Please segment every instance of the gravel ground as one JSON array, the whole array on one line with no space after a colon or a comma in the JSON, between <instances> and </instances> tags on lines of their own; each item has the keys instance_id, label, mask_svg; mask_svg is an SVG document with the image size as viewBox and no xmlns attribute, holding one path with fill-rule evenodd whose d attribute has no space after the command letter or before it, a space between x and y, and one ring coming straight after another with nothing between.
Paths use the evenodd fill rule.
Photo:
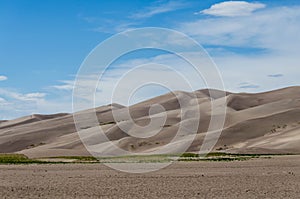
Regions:
<instances>
[{"instance_id":1,"label":"gravel ground","mask_svg":"<svg viewBox=\"0 0 300 199\"><path fill-rule=\"evenodd\" d=\"M300 194L300 156L280 156L269 159L260 158L246 161L226 162L177 162L166 168L155 172L144 174L136 174L124 173L113 170L101 164L70 164L28 165L0 165L0 190L1 198L299 198Z\"/></svg>"}]
</instances>

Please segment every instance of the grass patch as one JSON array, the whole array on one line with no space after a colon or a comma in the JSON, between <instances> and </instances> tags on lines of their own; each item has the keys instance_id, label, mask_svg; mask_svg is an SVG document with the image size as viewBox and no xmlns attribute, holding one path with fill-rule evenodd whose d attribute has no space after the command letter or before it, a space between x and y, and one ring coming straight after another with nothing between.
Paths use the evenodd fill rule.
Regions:
<instances>
[{"instance_id":1,"label":"grass patch","mask_svg":"<svg viewBox=\"0 0 300 199\"><path fill-rule=\"evenodd\" d=\"M0 154L0 164L32 164L37 163L42 164L40 163L45 163L45 162L37 160L31 159L30 160L27 156L20 154Z\"/></svg>"},{"instance_id":2,"label":"grass patch","mask_svg":"<svg viewBox=\"0 0 300 199\"><path fill-rule=\"evenodd\" d=\"M180 157L185 158L190 158L191 157L192 158L199 157L199 154L193 153L184 153L180 155Z\"/></svg>"},{"instance_id":3,"label":"grass patch","mask_svg":"<svg viewBox=\"0 0 300 199\"><path fill-rule=\"evenodd\" d=\"M222 152L213 152L209 153L205 156L208 157L217 157L230 155L230 154Z\"/></svg>"}]
</instances>

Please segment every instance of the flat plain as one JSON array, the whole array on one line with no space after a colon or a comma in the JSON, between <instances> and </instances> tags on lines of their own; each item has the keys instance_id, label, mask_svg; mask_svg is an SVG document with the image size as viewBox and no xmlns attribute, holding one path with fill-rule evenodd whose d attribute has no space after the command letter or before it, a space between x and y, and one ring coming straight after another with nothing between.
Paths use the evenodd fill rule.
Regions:
<instances>
[{"instance_id":1,"label":"flat plain","mask_svg":"<svg viewBox=\"0 0 300 199\"><path fill-rule=\"evenodd\" d=\"M290 156L273 156L270 158L256 158L244 161L218 162L205 161L189 162L176 162L166 168L154 172L142 174L133 174L116 171L102 164L38 164L16 165L0 165L0 188L1 198L184 198L291 198L299 198L300 192L300 155L292 155ZM143 164L154 164L152 163L136 163L140 166Z\"/></svg>"}]
</instances>

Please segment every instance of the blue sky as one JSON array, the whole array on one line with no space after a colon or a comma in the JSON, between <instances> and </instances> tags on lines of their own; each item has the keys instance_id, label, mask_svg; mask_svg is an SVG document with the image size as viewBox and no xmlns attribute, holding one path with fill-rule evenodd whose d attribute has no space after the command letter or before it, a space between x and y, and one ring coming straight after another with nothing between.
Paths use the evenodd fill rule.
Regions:
<instances>
[{"instance_id":1,"label":"blue sky","mask_svg":"<svg viewBox=\"0 0 300 199\"><path fill-rule=\"evenodd\" d=\"M155 1L77 1L65 0L61 1L15 0L0 0L0 120L13 118L35 113L71 112L72 85L76 74L81 64L90 51L101 42L118 32L133 28L152 27L161 27L174 29L183 32L202 44L212 57L221 71L226 89L235 92L257 92L289 86L298 85L300 72L299 66L300 38L300 2L295 0L227 1L214 0L192 1L167 1L163 0ZM141 63L158 58L165 64L175 64L170 57L159 55L155 52L147 52L125 57L120 63ZM154 89L141 92L136 101L161 94ZM109 103L109 100L101 99L99 105ZM118 63L114 66L118 69Z\"/></svg>"}]
</instances>

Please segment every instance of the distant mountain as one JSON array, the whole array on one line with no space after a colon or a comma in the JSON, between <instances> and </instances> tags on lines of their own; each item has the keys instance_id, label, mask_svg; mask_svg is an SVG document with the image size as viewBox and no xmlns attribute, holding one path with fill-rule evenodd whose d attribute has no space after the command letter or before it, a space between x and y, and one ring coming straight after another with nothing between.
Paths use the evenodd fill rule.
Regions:
<instances>
[{"instance_id":1,"label":"distant mountain","mask_svg":"<svg viewBox=\"0 0 300 199\"><path fill-rule=\"evenodd\" d=\"M220 138L213 150L240 153L300 153L300 87L290 87L273 91L255 94L243 93L226 93L227 109L225 125ZM221 91L213 90L213 95L209 95L209 90L203 90L195 91L193 96L191 93L178 91L153 98L149 100L127 107L121 105L115 104L100 107L95 109L101 126L104 130L107 137L117 146L128 151L145 152L152 151L168 143L174 136L182 122L188 123L190 121L181 121L180 114L180 107L177 97L180 97L193 107L196 103L200 105L200 111L201 117L197 135L188 151L195 152L199 150L207 131L211 115L211 100L216 102L221 99ZM0 121L0 153L22 153L30 157L40 157L89 155L82 143L76 131L72 114L61 113L63 114L45 115L32 115L9 121ZM126 116L117 122L113 120L112 111L113 109L120 118L128 109L132 118L137 124L142 126L146 125L150 122L149 111L152 104L159 104L163 106L167 114L167 118L166 122L159 133L153 137L145 138L136 138L127 134L120 129L117 125L126 125L128 122ZM105 146L104 150L113 152L114 148L107 148L107 145L96 139L96 136L99 131L98 127L88 126L82 130L88 135L87 139L96 146ZM159 120L162 115L160 112L152 113L151 118L155 118ZM130 134L148 133L150 132L137 132L135 128L130 128ZM94 110L90 109L76 114L82 114L89 113ZM190 136L182 136L182 141L190 139Z\"/></svg>"}]
</instances>

